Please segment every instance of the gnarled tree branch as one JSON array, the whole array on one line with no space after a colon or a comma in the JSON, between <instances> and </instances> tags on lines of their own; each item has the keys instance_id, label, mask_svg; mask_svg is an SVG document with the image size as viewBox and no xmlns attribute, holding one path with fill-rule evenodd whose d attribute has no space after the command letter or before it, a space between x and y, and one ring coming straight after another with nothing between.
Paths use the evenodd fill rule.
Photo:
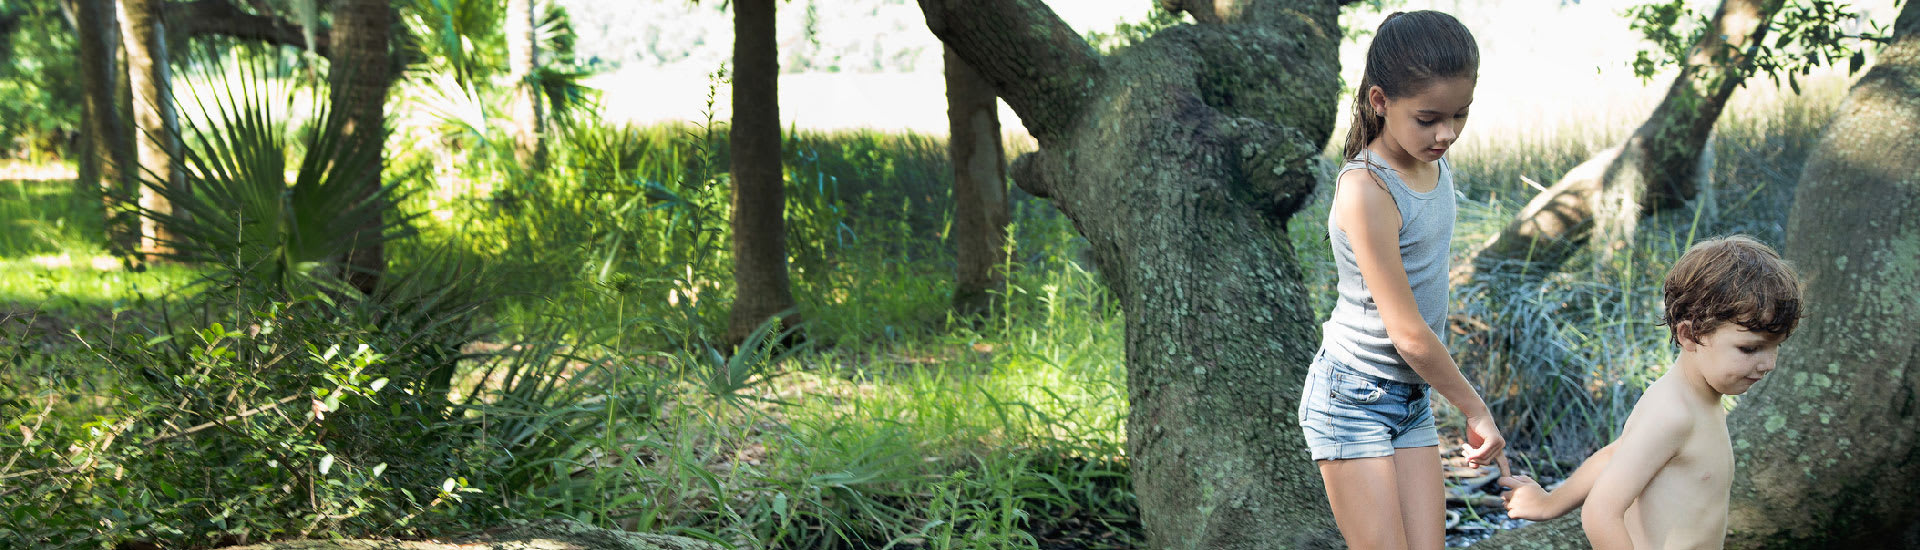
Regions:
<instances>
[{"instance_id":1,"label":"gnarled tree branch","mask_svg":"<svg viewBox=\"0 0 1920 550\"><path fill-rule=\"evenodd\" d=\"M270 44L305 48L307 44L301 25L270 13L262 15L247 12L228 0L195 0L190 2L165 4L164 15L170 28L177 29L185 36L221 36L260 41ZM329 29L315 29L313 50L322 57L330 57Z\"/></svg>"},{"instance_id":2,"label":"gnarled tree branch","mask_svg":"<svg viewBox=\"0 0 1920 550\"><path fill-rule=\"evenodd\" d=\"M1320 153L1300 131L1247 118L1234 118L1225 121L1223 131L1239 151L1238 168L1251 195L1247 199L1255 208L1283 220L1297 211L1311 194L1317 182L1314 168Z\"/></svg>"},{"instance_id":3,"label":"gnarled tree branch","mask_svg":"<svg viewBox=\"0 0 1920 550\"><path fill-rule=\"evenodd\" d=\"M1605 246L1633 240L1640 217L1654 211L1681 207L1705 191L1702 171L1711 174L1710 134L1728 99L1753 69L1753 53L1766 36L1770 20L1785 0L1722 0L1706 31L1694 44L1662 102L1625 143L1614 149L1597 181L1583 179L1602 158L1596 155L1539 196L1496 238L1454 274L1456 283L1493 274L1548 274L1577 252L1579 244L1593 242Z\"/></svg>"},{"instance_id":4,"label":"gnarled tree branch","mask_svg":"<svg viewBox=\"0 0 1920 550\"><path fill-rule=\"evenodd\" d=\"M930 29L991 83L1021 119L1028 131L1045 146L1060 142L1083 113L1105 71L1097 54L1081 37L1040 0L919 0Z\"/></svg>"},{"instance_id":5,"label":"gnarled tree branch","mask_svg":"<svg viewBox=\"0 0 1920 550\"><path fill-rule=\"evenodd\" d=\"M1011 164L1010 175L1016 186L1034 196L1040 198L1050 198L1052 194L1050 179L1040 165L1044 162L1042 150L1019 155Z\"/></svg>"},{"instance_id":6,"label":"gnarled tree branch","mask_svg":"<svg viewBox=\"0 0 1920 550\"><path fill-rule=\"evenodd\" d=\"M1193 17L1197 23L1212 24L1294 25L1304 23L1314 25L1314 17L1301 12L1300 8L1312 4L1279 0L1159 0L1159 5L1163 8L1176 13L1184 12ZM1326 7L1335 8L1355 3L1362 0L1338 0L1337 4L1326 4ZM1322 32L1329 29L1315 29Z\"/></svg>"},{"instance_id":7,"label":"gnarled tree branch","mask_svg":"<svg viewBox=\"0 0 1920 550\"><path fill-rule=\"evenodd\" d=\"M1293 32L1273 32L1274 26L1243 24L1201 25L1178 26L1161 32L1154 39L1177 40L1198 57L1194 82L1202 101L1225 116L1250 119L1299 130L1309 142L1324 143L1333 131L1336 109L1334 103L1307 99L1339 96L1336 53L1340 34L1312 25L1297 25ZM1324 17L1333 18L1336 14L1330 5L1322 7ZM1326 63L1304 62L1318 57Z\"/></svg>"}]
</instances>

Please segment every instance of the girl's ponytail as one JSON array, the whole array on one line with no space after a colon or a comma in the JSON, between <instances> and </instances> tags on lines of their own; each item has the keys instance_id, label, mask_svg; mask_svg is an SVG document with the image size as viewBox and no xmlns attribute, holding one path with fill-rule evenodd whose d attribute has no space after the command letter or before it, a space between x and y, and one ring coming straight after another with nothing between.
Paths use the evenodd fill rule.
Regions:
<instances>
[{"instance_id":1,"label":"girl's ponytail","mask_svg":"<svg viewBox=\"0 0 1920 550\"><path fill-rule=\"evenodd\" d=\"M1368 99L1368 91L1373 85L1371 79L1363 75L1353 102L1351 123L1343 151L1343 159L1354 160L1368 144L1383 131L1384 117L1373 110Z\"/></svg>"}]
</instances>

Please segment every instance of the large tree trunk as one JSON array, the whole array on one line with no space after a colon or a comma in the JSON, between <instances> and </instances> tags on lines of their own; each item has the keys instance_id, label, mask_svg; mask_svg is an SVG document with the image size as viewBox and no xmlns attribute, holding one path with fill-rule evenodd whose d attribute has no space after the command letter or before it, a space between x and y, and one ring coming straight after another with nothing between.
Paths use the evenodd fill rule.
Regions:
<instances>
[{"instance_id":1,"label":"large tree trunk","mask_svg":"<svg viewBox=\"0 0 1920 550\"><path fill-rule=\"evenodd\" d=\"M1727 549L1920 548L1920 447L1920 349L1912 335L1920 331L1920 311L1909 303L1920 287L1920 202L1920 142L1913 137L1920 132L1920 2L1907 2L1894 26L1894 42L1883 50L1876 65L1856 83L1803 169L1789 222L1785 254L1807 282L1801 328L1784 347L1777 370L1743 398L1728 420L1738 467L1732 492ZM1475 548L1542 548L1585 541L1579 530L1527 528L1491 538Z\"/></svg>"},{"instance_id":2,"label":"large tree trunk","mask_svg":"<svg viewBox=\"0 0 1920 550\"><path fill-rule=\"evenodd\" d=\"M127 62L138 163L149 185L163 185L171 189L182 189L185 185L185 172L178 163L180 159L180 135L170 87L170 69L160 9L162 0L119 0L119 17ZM142 216L140 222L140 252L149 255L165 255L168 251L164 244L174 239L154 218ZM145 211L182 215L162 196L143 185L139 192L139 205Z\"/></svg>"},{"instance_id":3,"label":"large tree trunk","mask_svg":"<svg viewBox=\"0 0 1920 550\"><path fill-rule=\"evenodd\" d=\"M1151 548L1328 548L1340 546L1319 478L1296 422L1297 397L1319 332L1284 225L1318 183L1318 153L1332 131L1338 86L1336 2L1292 0L1187 1L1178 6L1206 24L1171 28L1110 58L1101 58L1039 0L919 0L930 28L1010 104L1042 147L1013 163L1014 183L1060 208L1090 242L1094 262L1127 313L1126 352L1130 408L1126 440L1134 488Z\"/></svg>"},{"instance_id":4,"label":"large tree trunk","mask_svg":"<svg viewBox=\"0 0 1920 550\"><path fill-rule=\"evenodd\" d=\"M734 29L733 118L730 130L732 197L732 245L736 298L730 313L727 338L730 345L739 345L761 323L794 307L787 265L780 121L777 99L778 69L775 20L775 0L734 0ZM790 315L782 323L790 325L798 320Z\"/></svg>"},{"instance_id":5,"label":"large tree trunk","mask_svg":"<svg viewBox=\"0 0 1920 550\"><path fill-rule=\"evenodd\" d=\"M131 252L139 246L137 223L125 215L124 204L134 195L136 166L134 159L134 143L123 114L118 108L116 93L123 77L118 59L121 48L117 18L113 0L77 0L74 11L82 89L83 142L79 172L80 184L86 193L99 192L102 198L107 237L114 250Z\"/></svg>"},{"instance_id":6,"label":"large tree trunk","mask_svg":"<svg viewBox=\"0 0 1920 550\"><path fill-rule=\"evenodd\" d=\"M1009 219L1004 150L1001 143L996 94L991 86L949 48L945 48L944 59L950 134L948 148L954 174L955 217L953 234L956 247L956 287L952 304L955 312L964 317L986 314L1005 287L1006 229Z\"/></svg>"},{"instance_id":7,"label":"large tree trunk","mask_svg":"<svg viewBox=\"0 0 1920 550\"><path fill-rule=\"evenodd\" d=\"M508 46L510 77L515 89L511 107L513 124L514 154L521 165L537 170L545 164L543 105L538 84L532 79L536 67L537 45L534 0L507 0L505 32Z\"/></svg>"},{"instance_id":8,"label":"large tree trunk","mask_svg":"<svg viewBox=\"0 0 1920 550\"><path fill-rule=\"evenodd\" d=\"M330 109L339 114L343 141L354 157L373 163L384 163L384 140L386 136L384 106L391 79L391 58L387 47L394 17L391 6L385 0L335 0L330 40L335 54L329 68ZM348 281L363 293L372 293L386 267L383 240L376 237L358 245L347 257ZM381 169L370 169L353 173L361 175L360 194L367 200L380 200Z\"/></svg>"},{"instance_id":9,"label":"large tree trunk","mask_svg":"<svg viewBox=\"0 0 1920 550\"><path fill-rule=\"evenodd\" d=\"M1920 311L1911 299L1920 291L1920 194L1920 120L1920 2L1908 0L1894 26L1894 42L1881 51L1875 65L1854 86L1802 171L1787 232L1786 255L1806 278L1806 320L1781 355L1780 367L1733 411L1730 421L1741 472L1734 485L1730 548L1920 548L1920 448L1920 346Z\"/></svg>"},{"instance_id":10,"label":"large tree trunk","mask_svg":"<svg viewBox=\"0 0 1920 550\"><path fill-rule=\"evenodd\" d=\"M1481 272L1510 274L1524 269L1531 273L1548 273L1575 254L1590 238L1605 252L1615 243L1632 241L1640 218L1653 211L1678 207L1709 190L1701 188L1711 175L1711 155L1703 155L1711 132L1728 99L1753 68L1752 53L1768 31L1768 22L1784 0L1723 0L1710 21L1710 30L1695 44L1660 105L1623 145L1602 152L1565 175L1560 181L1534 198L1502 232L1489 241L1473 259L1456 267L1455 282L1473 279Z\"/></svg>"}]
</instances>

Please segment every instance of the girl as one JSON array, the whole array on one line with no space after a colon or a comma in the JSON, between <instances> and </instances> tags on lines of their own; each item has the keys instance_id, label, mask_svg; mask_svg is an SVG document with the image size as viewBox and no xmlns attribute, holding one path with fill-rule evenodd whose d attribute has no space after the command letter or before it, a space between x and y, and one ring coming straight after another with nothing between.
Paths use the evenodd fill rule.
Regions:
<instances>
[{"instance_id":1,"label":"girl","mask_svg":"<svg viewBox=\"0 0 1920 550\"><path fill-rule=\"evenodd\" d=\"M1471 33L1453 17L1433 10L1391 14L1377 29L1354 103L1354 116L1328 221L1328 231L1338 270L1337 299L1301 395L1299 417L1314 460L1318 463L1338 527L1351 549L1441 549L1444 545L1444 494L1437 436L1429 401L1430 390L1439 392L1465 414L1468 433L1467 459L1473 467L1498 461L1504 473L1503 439L1482 399L1462 375L1438 337L1446 318L1449 252L1455 207L1451 165L1443 156L1455 142L1465 122L1477 77L1478 50Z\"/></svg>"}]
</instances>

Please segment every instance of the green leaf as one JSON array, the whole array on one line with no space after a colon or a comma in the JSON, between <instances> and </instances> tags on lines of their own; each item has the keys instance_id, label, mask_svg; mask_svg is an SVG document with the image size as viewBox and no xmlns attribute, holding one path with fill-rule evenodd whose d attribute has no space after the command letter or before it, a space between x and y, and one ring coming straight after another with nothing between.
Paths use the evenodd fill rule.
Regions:
<instances>
[{"instance_id":1,"label":"green leaf","mask_svg":"<svg viewBox=\"0 0 1920 550\"><path fill-rule=\"evenodd\" d=\"M333 455L330 454L323 456L319 464L319 471L322 476L327 475L335 460Z\"/></svg>"},{"instance_id":2,"label":"green leaf","mask_svg":"<svg viewBox=\"0 0 1920 550\"><path fill-rule=\"evenodd\" d=\"M1865 62L1864 52L1855 52L1849 59L1848 75L1852 75L1858 72Z\"/></svg>"},{"instance_id":3,"label":"green leaf","mask_svg":"<svg viewBox=\"0 0 1920 550\"><path fill-rule=\"evenodd\" d=\"M380 477L387 468L387 464L383 462L375 466L372 471L372 477Z\"/></svg>"},{"instance_id":4,"label":"green leaf","mask_svg":"<svg viewBox=\"0 0 1920 550\"><path fill-rule=\"evenodd\" d=\"M377 393L389 382L388 378L383 377L372 382L369 387L369 393Z\"/></svg>"},{"instance_id":5,"label":"green leaf","mask_svg":"<svg viewBox=\"0 0 1920 550\"><path fill-rule=\"evenodd\" d=\"M446 478L441 485L441 491L444 493L451 493L455 485L455 480L452 478Z\"/></svg>"}]
</instances>

